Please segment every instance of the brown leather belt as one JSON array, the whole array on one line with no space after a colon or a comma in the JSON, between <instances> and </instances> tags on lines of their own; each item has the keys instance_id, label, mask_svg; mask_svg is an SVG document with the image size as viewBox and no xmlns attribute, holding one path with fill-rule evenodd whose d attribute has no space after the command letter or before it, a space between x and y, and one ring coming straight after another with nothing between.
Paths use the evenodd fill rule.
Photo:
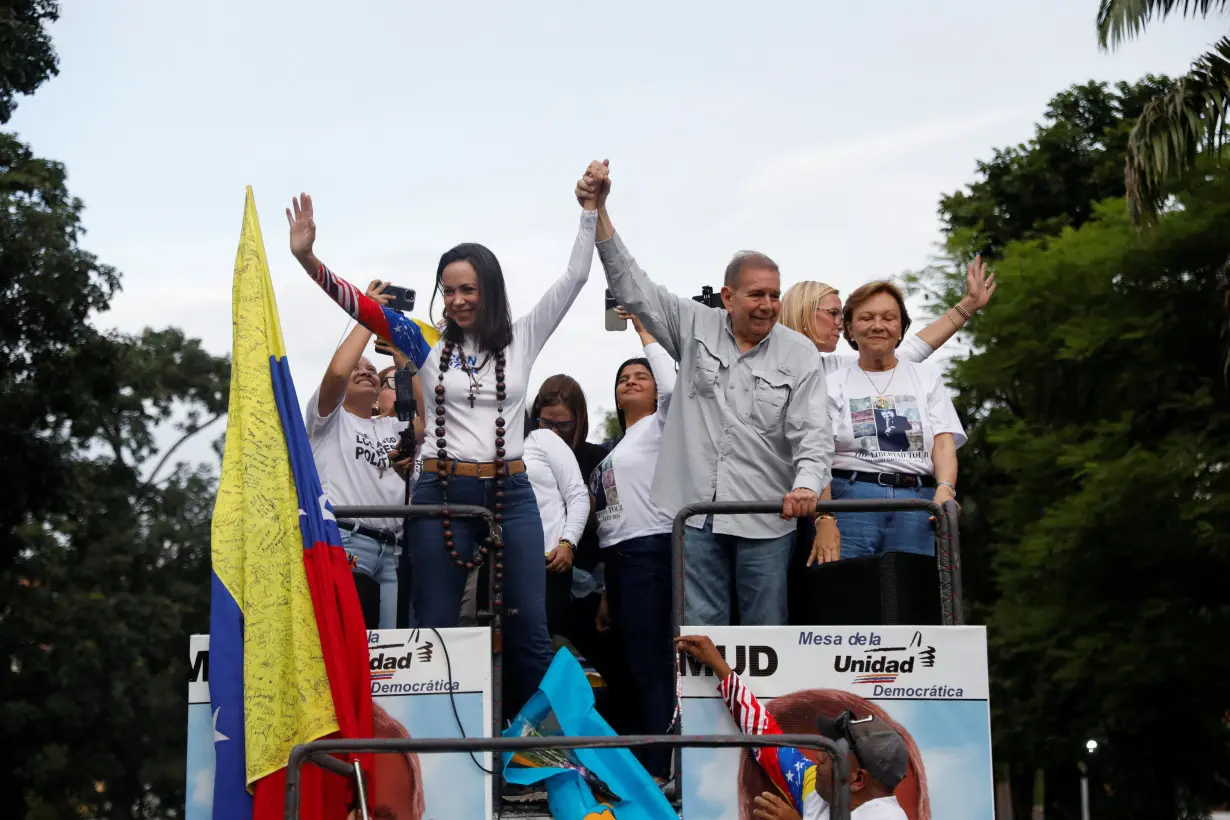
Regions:
<instances>
[{"instance_id":1,"label":"brown leather belt","mask_svg":"<svg viewBox=\"0 0 1230 820\"><path fill-rule=\"evenodd\" d=\"M436 474L440 472L463 477L475 477L483 479L492 479L496 477L496 469L493 462L473 462L433 459L425 459L423 463L422 474ZM517 474L525 472L525 465L523 459L512 459L505 462L508 474Z\"/></svg>"}]
</instances>

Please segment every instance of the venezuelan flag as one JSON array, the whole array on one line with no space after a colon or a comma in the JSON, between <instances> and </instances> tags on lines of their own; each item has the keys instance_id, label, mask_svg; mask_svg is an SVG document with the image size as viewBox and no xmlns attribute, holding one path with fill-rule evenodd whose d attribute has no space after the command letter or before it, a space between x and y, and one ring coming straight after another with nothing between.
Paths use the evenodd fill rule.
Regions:
<instances>
[{"instance_id":1,"label":"venezuelan flag","mask_svg":"<svg viewBox=\"0 0 1230 820\"><path fill-rule=\"evenodd\" d=\"M338 732L343 737L372 737L372 710L366 633L358 599L335 520L321 488L289 370L252 190L248 188L233 283L233 349L228 420L221 477L212 524L210 679L216 763L213 810L214 820L281 820L284 809L285 768L292 746ZM346 816L350 789L343 779L310 766L304 769L303 817L338 820ZM370 774L369 759L360 762Z\"/></svg>"}]
</instances>

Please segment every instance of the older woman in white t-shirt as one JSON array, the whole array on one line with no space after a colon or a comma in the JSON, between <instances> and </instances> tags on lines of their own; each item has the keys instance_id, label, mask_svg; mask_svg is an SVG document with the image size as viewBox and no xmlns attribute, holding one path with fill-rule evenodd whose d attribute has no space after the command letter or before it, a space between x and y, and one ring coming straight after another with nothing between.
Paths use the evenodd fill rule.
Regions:
<instances>
[{"instance_id":1,"label":"older woman in white t-shirt","mask_svg":"<svg viewBox=\"0 0 1230 820\"><path fill-rule=\"evenodd\" d=\"M672 619L671 546L672 518L657 507L650 496L667 413L676 378L675 362L633 315L620 312L631 320L644 346L645 357L627 360L617 372L614 396L623 436L589 479L606 577L605 601L636 690L637 707L633 709L632 734L662 734L670 728L674 709L674 657ZM647 770L660 784L669 778L671 750L665 747L646 747L634 751Z\"/></svg>"},{"instance_id":2,"label":"older woman in white t-shirt","mask_svg":"<svg viewBox=\"0 0 1230 820\"><path fill-rule=\"evenodd\" d=\"M939 369L898 358L896 350L910 322L902 291L888 281L875 281L853 291L842 309L846 339L858 353L858 360L832 371L828 377L829 408L836 444L833 465L832 498L837 499L933 498L938 504L956 497L957 449L967 440ZM927 512L853 512L837 514L841 559L893 551L934 555L934 535ZM812 558L822 561L839 557L825 551L818 538Z\"/></svg>"},{"instance_id":3,"label":"older woman in white t-shirt","mask_svg":"<svg viewBox=\"0 0 1230 820\"><path fill-rule=\"evenodd\" d=\"M802 281L791 286L782 297L780 323L811 338L822 355L822 363L828 373L854 364L854 357L833 355L842 336L845 323L842 301L837 290L828 284L816 281ZM917 334L902 339L895 353L897 358L912 362L923 362L962 328L972 316L986 306L996 289L995 277L979 255L967 266L965 294L959 301ZM806 544L811 543L808 565L822 556L836 556L840 547L836 519L832 514L821 514L814 527L811 521L800 521L800 541L797 549L806 554ZM827 487L821 495L822 500L830 499L830 491ZM903 336L909 323L907 315L902 331Z\"/></svg>"}]
</instances>

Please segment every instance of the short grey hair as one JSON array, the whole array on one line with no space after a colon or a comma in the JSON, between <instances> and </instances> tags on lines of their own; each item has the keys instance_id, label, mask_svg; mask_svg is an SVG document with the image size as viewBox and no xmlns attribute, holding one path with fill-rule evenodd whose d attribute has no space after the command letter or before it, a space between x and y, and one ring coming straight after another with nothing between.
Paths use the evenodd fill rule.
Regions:
<instances>
[{"instance_id":1,"label":"short grey hair","mask_svg":"<svg viewBox=\"0 0 1230 820\"><path fill-rule=\"evenodd\" d=\"M764 269L771 270L780 277L780 271L778 265L764 253L748 250L737 252L725 269L724 285L732 289L736 288L742 273L749 269Z\"/></svg>"}]
</instances>

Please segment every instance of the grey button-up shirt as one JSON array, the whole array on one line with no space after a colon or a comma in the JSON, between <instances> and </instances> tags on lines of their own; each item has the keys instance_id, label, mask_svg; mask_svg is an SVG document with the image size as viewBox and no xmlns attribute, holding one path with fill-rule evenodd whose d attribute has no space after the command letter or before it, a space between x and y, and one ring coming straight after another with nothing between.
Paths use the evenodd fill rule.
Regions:
<instances>
[{"instance_id":1,"label":"grey button-up shirt","mask_svg":"<svg viewBox=\"0 0 1230 820\"><path fill-rule=\"evenodd\" d=\"M794 487L819 492L830 483L834 441L827 405L825 371L819 352L808 338L779 324L758 344L744 353L737 346L727 313L674 294L649 280L617 236L596 245L612 292L625 309L637 315L648 330L680 364L679 378L666 423L651 493L655 504L672 517L685 505L698 502L779 500ZM795 523L771 514L714 516L713 532L760 539L776 538L795 530ZM703 526L703 516L689 519L689 526Z\"/></svg>"}]
</instances>

